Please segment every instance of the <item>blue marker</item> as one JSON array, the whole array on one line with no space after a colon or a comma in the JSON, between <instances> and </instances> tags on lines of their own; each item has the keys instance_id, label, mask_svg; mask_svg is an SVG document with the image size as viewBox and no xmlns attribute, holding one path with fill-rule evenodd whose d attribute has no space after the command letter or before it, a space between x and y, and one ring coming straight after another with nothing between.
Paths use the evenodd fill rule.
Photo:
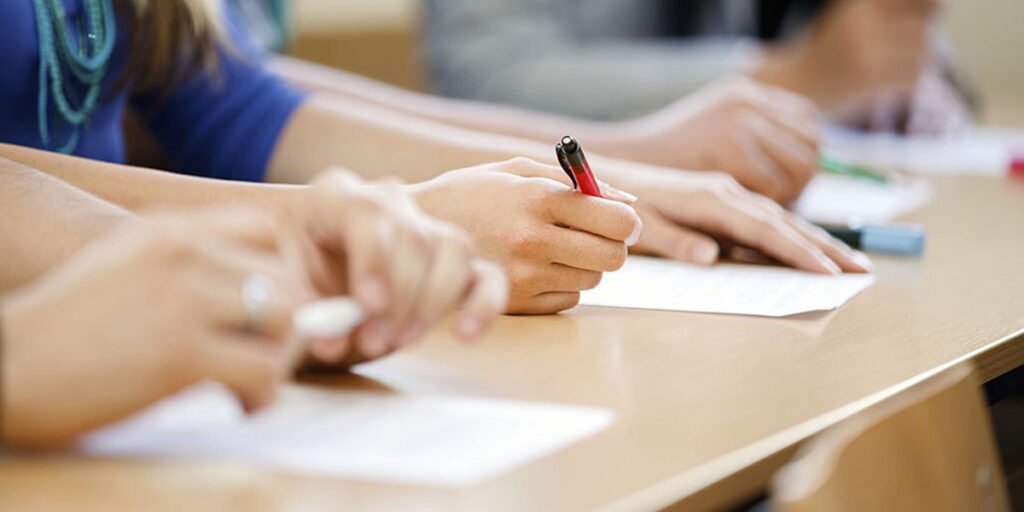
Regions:
<instances>
[{"instance_id":1,"label":"blue marker","mask_svg":"<svg viewBox=\"0 0 1024 512\"><path fill-rule=\"evenodd\" d=\"M885 253L912 256L918 256L923 253L926 239L926 232L922 226L905 224L885 225L833 226L821 225L829 234L854 248L869 252Z\"/></svg>"}]
</instances>

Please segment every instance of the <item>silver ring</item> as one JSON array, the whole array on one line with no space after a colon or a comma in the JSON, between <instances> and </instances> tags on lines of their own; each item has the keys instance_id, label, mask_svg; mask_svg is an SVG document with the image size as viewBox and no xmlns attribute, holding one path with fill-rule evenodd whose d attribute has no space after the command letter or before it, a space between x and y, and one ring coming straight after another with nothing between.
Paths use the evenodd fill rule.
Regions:
<instances>
[{"instance_id":1,"label":"silver ring","mask_svg":"<svg viewBox=\"0 0 1024 512\"><path fill-rule=\"evenodd\" d=\"M271 302L273 285L270 279L264 275L255 273L247 275L241 286L241 296L246 315L245 322L245 329L251 332L261 332L265 326Z\"/></svg>"}]
</instances>

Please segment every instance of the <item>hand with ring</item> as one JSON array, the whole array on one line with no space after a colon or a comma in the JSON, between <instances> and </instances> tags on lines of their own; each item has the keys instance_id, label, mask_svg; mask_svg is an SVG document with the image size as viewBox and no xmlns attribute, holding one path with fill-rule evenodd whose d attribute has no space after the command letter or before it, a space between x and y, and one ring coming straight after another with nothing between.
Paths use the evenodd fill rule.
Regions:
<instances>
[{"instance_id":1,"label":"hand with ring","mask_svg":"<svg viewBox=\"0 0 1024 512\"><path fill-rule=\"evenodd\" d=\"M294 349L288 346L294 309L314 297L304 276L297 274L285 260L278 245L279 223L255 211L234 210L158 216L129 223L80 251L56 271L4 298L2 316L4 363L3 440L12 448L46 448L60 445L93 428L124 417L169 394L204 380L218 380L233 391L247 410L267 405L291 366Z\"/></svg>"}]
</instances>

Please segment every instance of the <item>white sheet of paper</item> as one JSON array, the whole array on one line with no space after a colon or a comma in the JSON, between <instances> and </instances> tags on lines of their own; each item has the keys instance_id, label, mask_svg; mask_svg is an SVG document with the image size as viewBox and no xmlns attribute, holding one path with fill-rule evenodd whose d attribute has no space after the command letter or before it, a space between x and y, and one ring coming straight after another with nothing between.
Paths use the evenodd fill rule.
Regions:
<instances>
[{"instance_id":1,"label":"white sheet of paper","mask_svg":"<svg viewBox=\"0 0 1024 512\"><path fill-rule=\"evenodd\" d=\"M489 479L595 433L612 423L613 413L599 408L450 396L392 394L320 390L301 386L286 386L274 407L247 418L228 390L213 383L198 386L157 404L134 418L88 435L79 446L84 453L101 456L168 457L247 464L310 474L448 487L463 487Z\"/></svg>"},{"instance_id":2,"label":"white sheet of paper","mask_svg":"<svg viewBox=\"0 0 1024 512\"><path fill-rule=\"evenodd\" d=\"M695 266L663 259L631 256L620 271L605 274L599 287L583 293L580 301L582 305L779 317L805 312L835 309L872 284L875 278L869 274L845 274L837 276L818 275L787 268L723 263L710 267Z\"/></svg>"},{"instance_id":3,"label":"white sheet of paper","mask_svg":"<svg viewBox=\"0 0 1024 512\"><path fill-rule=\"evenodd\" d=\"M862 179L818 173L810 182L792 208L796 213L813 222L838 224L883 223L921 207L930 199L930 189L927 183L919 180L896 184L882 184Z\"/></svg>"}]
</instances>

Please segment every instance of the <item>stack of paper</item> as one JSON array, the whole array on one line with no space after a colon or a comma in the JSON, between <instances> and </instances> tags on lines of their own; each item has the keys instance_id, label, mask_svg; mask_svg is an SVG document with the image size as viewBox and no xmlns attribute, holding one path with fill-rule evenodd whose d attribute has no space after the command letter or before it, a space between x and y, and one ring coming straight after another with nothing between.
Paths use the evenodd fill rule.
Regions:
<instances>
[{"instance_id":1,"label":"stack of paper","mask_svg":"<svg viewBox=\"0 0 1024 512\"><path fill-rule=\"evenodd\" d=\"M874 277L869 274L846 274L835 276L818 275L787 268L754 265L720 264L709 267L689 265L669 260L632 256L621 270L606 274L598 287L583 293L580 303L584 305L697 312L751 315L778 317L811 311L832 310L842 305L873 283Z\"/></svg>"}]
</instances>

